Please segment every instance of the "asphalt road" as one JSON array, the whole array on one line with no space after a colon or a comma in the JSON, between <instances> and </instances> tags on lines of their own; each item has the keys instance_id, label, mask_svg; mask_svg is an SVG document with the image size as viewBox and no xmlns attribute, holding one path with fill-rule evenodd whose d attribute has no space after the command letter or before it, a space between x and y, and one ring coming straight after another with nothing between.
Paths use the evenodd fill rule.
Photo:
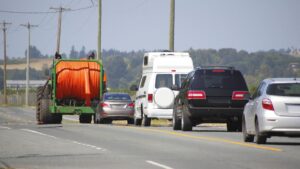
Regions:
<instances>
[{"instance_id":1,"label":"asphalt road","mask_svg":"<svg viewBox=\"0 0 300 169\"><path fill-rule=\"evenodd\" d=\"M69 169L86 168L121 169L215 169L220 168L229 169L296 169L300 168L300 138L284 138L275 137L268 140L268 144L263 146L257 145L253 143L249 144L242 142L242 137L241 133L227 133L225 127L205 125L196 128L191 132L173 131L170 126L152 127L138 127L116 124L111 125L83 124L73 121L74 117L66 117L61 125L35 125L34 108L20 108L10 107L6 108L0 107L0 169L36 169L71 168Z\"/></svg>"}]
</instances>

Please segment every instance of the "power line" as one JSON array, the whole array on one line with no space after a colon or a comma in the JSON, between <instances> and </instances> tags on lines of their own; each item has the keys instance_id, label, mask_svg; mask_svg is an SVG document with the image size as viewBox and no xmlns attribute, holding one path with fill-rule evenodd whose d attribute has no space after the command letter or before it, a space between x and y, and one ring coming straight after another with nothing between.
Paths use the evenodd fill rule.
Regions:
<instances>
[{"instance_id":1,"label":"power line","mask_svg":"<svg viewBox=\"0 0 300 169\"><path fill-rule=\"evenodd\" d=\"M0 10L0 13L4 13L19 14L52 14L60 12L58 11L21 11L5 10ZM88 6L75 9L71 9L65 12L73 12L77 11L84 10L92 8L97 7L97 5L92 5Z\"/></svg>"}]
</instances>

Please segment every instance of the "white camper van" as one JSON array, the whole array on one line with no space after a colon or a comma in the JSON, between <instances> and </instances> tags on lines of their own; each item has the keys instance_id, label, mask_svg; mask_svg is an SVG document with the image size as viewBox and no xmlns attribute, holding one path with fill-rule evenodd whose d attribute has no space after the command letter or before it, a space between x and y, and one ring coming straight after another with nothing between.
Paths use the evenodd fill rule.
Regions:
<instances>
[{"instance_id":1,"label":"white camper van","mask_svg":"<svg viewBox=\"0 0 300 169\"><path fill-rule=\"evenodd\" d=\"M178 92L170 89L175 85L180 87L182 81L186 76L189 72L193 70L193 63L188 53L174 52L151 52L149 53L145 53L143 60L143 67L142 77L139 84L136 95L135 107L134 120L135 125L151 126L151 119L157 118L158 119L172 119L173 105L174 99Z\"/></svg>"}]
</instances>

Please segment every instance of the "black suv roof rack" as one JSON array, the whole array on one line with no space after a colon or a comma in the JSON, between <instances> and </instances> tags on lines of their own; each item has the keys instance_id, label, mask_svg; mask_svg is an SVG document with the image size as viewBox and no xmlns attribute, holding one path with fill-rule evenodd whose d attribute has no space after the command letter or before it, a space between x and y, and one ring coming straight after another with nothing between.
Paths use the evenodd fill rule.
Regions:
<instances>
[{"instance_id":1,"label":"black suv roof rack","mask_svg":"<svg viewBox=\"0 0 300 169\"><path fill-rule=\"evenodd\" d=\"M219 68L232 70L236 69L232 66L200 66L195 69L217 69Z\"/></svg>"}]
</instances>

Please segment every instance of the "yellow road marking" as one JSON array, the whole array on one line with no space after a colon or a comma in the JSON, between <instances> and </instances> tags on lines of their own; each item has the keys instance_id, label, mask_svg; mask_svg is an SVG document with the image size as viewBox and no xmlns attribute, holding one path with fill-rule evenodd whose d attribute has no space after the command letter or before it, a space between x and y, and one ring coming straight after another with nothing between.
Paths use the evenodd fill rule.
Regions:
<instances>
[{"instance_id":1,"label":"yellow road marking","mask_svg":"<svg viewBox=\"0 0 300 169\"><path fill-rule=\"evenodd\" d=\"M227 143L230 144L253 148L265 150L277 152L282 152L282 149L273 147L265 146L254 144L241 142L225 139L215 137L203 136L198 136L181 133L173 131L168 131L156 129L145 128L128 126L130 128L132 128L149 132L153 132L167 134L182 137L195 139L202 140L217 142Z\"/></svg>"}]
</instances>

